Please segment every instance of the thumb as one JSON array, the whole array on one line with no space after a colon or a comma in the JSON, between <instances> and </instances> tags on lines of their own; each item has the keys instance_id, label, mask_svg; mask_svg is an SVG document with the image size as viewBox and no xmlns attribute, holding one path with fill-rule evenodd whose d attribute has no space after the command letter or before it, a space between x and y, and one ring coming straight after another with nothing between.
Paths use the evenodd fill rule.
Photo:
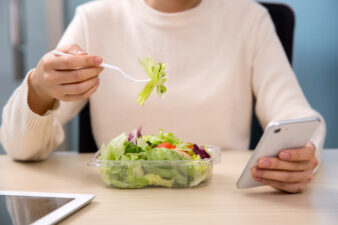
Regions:
<instances>
[{"instance_id":1,"label":"thumb","mask_svg":"<svg viewBox=\"0 0 338 225\"><path fill-rule=\"evenodd\" d=\"M309 143L308 141L305 147L315 150L316 150L316 146L313 142L309 141Z\"/></svg>"}]
</instances>

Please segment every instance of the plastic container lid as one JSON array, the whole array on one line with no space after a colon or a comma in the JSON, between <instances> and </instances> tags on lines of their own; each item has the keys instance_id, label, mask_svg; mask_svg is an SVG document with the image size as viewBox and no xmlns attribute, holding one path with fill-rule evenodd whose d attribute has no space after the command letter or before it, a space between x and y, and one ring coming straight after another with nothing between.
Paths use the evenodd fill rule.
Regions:
<instances>
[{"instance_id":1,"label":"plastic container lid","mask_svg":"<svg viewBox=\"0 0 338 225\"><path fill-rule=\"evenodd\" d=\"M148 165L151 166L182 165L195 163L198 164L204 163L213 165L221 162L221 159L220 148L216 146L210 145L206 145L207 148L209 153L211 153L211 158L207 158L199 160L137 160L133 161L111 160L100 160L99 157L101 154L100 150L95 153L91 158L87 165L92 166L100 167L105 166L119 167L120 166L127 166L125 165L131 166L134 164L146 166Z\"/></svg>"}]
</instances>

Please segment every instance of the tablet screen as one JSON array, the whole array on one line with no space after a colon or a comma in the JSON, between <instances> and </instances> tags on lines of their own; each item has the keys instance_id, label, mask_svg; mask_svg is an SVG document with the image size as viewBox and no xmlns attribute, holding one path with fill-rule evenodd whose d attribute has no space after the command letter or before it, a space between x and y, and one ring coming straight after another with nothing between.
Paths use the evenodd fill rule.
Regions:
<instances>
[{"instance_id":1,"label":"tablet screen","mask_svg":"<svg viewBox=\"0 0 338 225\"><path fill-rule=\"evenodd\" d=\"M0 224L17 225L25 224L29 224L43 217L53 211L61 207L69 202L73 200L73 198L45 197L20 196L8 195L0 195Z\"/></svg>"}]
</instances>

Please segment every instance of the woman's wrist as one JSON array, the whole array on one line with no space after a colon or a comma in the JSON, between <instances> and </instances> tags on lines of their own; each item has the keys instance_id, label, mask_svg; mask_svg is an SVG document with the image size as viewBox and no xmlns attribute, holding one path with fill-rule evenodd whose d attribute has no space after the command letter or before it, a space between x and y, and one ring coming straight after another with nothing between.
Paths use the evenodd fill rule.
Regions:
<instances>
[{"instance_id":1,"label":"woman's wrist","mask_svg":"<svg viewBox=\"0 0 338 225\"><path fill-rule=\"evenodd\" d=\"M43 92L43 91L38 88L38 84L36 75L36 69L29 74L27 79L28 89L28 97L27 101L30 108L33 112L39 115L44 115L47 111L52 109L55 103L56 99Z\"/></svg>"}]
</instances>

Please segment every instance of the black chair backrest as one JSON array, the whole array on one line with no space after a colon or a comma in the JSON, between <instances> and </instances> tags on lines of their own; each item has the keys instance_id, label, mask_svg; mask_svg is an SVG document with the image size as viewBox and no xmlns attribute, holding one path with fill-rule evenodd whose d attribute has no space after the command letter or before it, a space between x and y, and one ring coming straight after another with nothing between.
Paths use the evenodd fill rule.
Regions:
<instances>
[{"instance_id":1,"label":"black chair backrest","mask_svg":"<svg viewBox=\"0 0 338 225\"><path fill-rule=\"evenodd\" d=\"M90 109L89 102L82 110L80 113L79 118L79 152L82 153L89 153L96 152L98 149L97 145L94 139L92 132L91 124Z\"/></svg>"},{"instance_id":2,"label":"black chair backrest","mask_svg":"<svg viewBox=\"0 0 338 225\"><path fill-rule=\"evenodd\" d=\"M280 39L289 60L292 64L293 43L294 25L295 17L292 9L286 5L282 4L268 3L260 3L267 8L271 16L275 26L278 35ZM91 125L89 103L81 110L79 118L79 153L89 153L96 152L98 149L97 145L93 137ZM263 132L261 127L255 115L253 109L253 118L251 130L250 149L254 149L258 142Z\"/></svg>"},{"instance_id":3,"label":"black chair backrest","mask_svg":"<svg viewBox=\"0 0 338 225\"><path fill-rule=\"evenodd\" d=\"M292 66L293 48L293 40L294 34L295 16L293 10L288 6L284 4L270 3L260 3L268 10L276 29L278 36L285 51L289 61ZM259 140L263 133L263 130L259 123L254 111L254 103L253 106L253 111L250 142L249 149L255 149L256 145L258 144Z\"/></svg>"}]
</instances>

